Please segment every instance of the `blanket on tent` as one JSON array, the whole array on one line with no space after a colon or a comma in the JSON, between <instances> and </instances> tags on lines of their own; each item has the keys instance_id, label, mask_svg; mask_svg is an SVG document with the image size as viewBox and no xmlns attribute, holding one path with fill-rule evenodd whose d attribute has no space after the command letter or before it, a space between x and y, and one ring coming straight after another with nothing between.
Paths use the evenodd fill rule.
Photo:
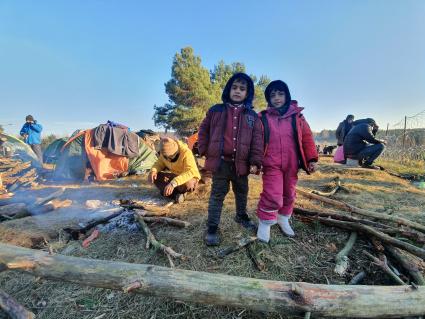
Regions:
<instances>
[{"instance_id":1,"label":"blanket on tent","mask_svg":"<svg viewBox=\"0 0 425 319\"><path fill-rule=\"evenodd\" d=\"M139 156L139 138L137 134L127 131L129 130L118 126L113 126L106 124L102 124L97 127L94 130L93 144L95 149L99 150L103 148L107 148L110 153L117 155L126 156L131 158Z\"/></svg>"}]
</instances>

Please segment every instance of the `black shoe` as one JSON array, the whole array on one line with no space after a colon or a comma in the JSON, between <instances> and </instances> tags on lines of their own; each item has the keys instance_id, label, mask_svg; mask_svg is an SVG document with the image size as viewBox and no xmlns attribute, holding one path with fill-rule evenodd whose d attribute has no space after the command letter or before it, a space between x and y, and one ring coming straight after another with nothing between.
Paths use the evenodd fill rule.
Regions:
<instances>
[{"instance_id":1,"label":"black shoe","mask_svg":"<svg viewBox=\"0 0 425 319\"><path fill-rule=\"evenodd\" d=\"M211 233L207 231L204 238L204 241L207 246L218 246L220 243L220 238L217 231L212 233Z\"/></svg>"},{"instance_id":2,"label":"black shoe","mask_svg":"<svg viewBox=\"0 0 425 319\"><path fill-rule=\"evenodd\" d=\"M252 221L250 219L247 214L244 216L236 215L234 219L236 223L240 224L240 225L249 230L256 231L257 229L257 225Z\"/></svg>"},{"instance_id":3,"label":"black shoe","mask_svg":"<svg viewBox=\"0 0 425 319\"><path fill-rule=\"evenodd\" d=\"M175 199L175 203L180 204L184 202L186 197L184 193L178 193L177 195L176 193Z\"/></svg>"}]
</instances>

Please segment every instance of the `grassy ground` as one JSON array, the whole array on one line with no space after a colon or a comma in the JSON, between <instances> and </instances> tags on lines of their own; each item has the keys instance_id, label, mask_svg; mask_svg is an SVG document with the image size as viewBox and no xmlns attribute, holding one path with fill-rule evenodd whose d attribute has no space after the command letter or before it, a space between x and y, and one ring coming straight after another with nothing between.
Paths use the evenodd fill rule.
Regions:
<instances>
[{"instance_id":1,"label":"grassy ground","mask_svg":"<svg viewBox=\"0 0 425 319\"><path fill-rule=\"evenodd\" d=\"M346 276L340 277L333 272L335 255L344 245L350 233L313 223L304 223L295 218L293 224L297 236L293 239L282 236L276 225L272 230L272 239L269 245L254 243L253 248L266 264L266 270L261 272L256 269L244 249L222 259L216 258L217 250L233 243L248 233L233 222L234 209L234 196L230 193L226 198L222 216L221 231L223 242L220 248L207 248L202 241L207 213L208 191L172 208L181 218L194 224L188 229L177 229L169 226L155 225L151 228L157 239L171 246L177 251L191 257L186 261L175 261L178 268L250 277L288 281L302 281L316 283L345 284L362 269L368 273L364 283L380 285L393 284L382 272L363 257L362 249L371 249L368 239L360 238L350 256L350 268ZM65 283L48 281L17 273L7 272L0 274L0 286L36 314L38 318L189 318L285 318L297 318L272 314L253 313L242 308L238 309L200 305L100 289L88 288ZM333 186L332 180L338 175L349 190L350 194L338 193L335 198L365 208L388 214L399 215L425 223L425 191L418 190L407 181L390 175L385 172L360 169L347 169L340 165L333 164L329 158L322 158L318 173L308 176L300 173L299 187L307 189L327 190ZM149 263L168 267L168 260L162 255L144 249L145 237L140 231L131 232L119 230L104 234L87 249L82 249L80 241L66 242L60 239L52 244L57 252L68 255L99 259L117 260L135 263ZM143 181L135 179L124 186L108 188L108 198L136 197L138 193L151 195L157 193ZM261 189L261 179L250 178L249 211L253 217ZM103 192L90 192L86 190L80 194L68 193L76 201L89 199L104 198ZM298 197L297 205L316 210L325 208L322 204ZM134 184L142 187L135 189ZM82 190L75 188L77 193Z\"/></svg>"}]
</instances>

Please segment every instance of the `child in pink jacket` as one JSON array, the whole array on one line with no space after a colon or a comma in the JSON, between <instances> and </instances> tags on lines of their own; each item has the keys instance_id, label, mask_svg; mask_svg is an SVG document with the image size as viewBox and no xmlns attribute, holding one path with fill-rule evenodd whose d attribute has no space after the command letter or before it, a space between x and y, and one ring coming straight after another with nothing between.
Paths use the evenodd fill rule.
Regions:
<instances>
[{"instance_id":1,"label":"child in pink jacket","mask_svg":"<svg viewBox=\"0 0 425 319\"><path fill-rule=\"evenodd\" d=\"M268 242L270 238L270 227L278 222L283 233L290 237L296 235L288 222L292 214L296 193L297 175L300 167L309 174L315 171L318 158L316 147L310 127L301 112L304 108L298 107L297 101L292 100L288 86L282 81L278 80L270 82L265 91L265 97L268 103L268 108L260 113L264 129L265 151L263 162L263 189L257 209L257 215L259 219L259 225L257 233L258 239L264 242Z\"/></svg>"}]
</instances>

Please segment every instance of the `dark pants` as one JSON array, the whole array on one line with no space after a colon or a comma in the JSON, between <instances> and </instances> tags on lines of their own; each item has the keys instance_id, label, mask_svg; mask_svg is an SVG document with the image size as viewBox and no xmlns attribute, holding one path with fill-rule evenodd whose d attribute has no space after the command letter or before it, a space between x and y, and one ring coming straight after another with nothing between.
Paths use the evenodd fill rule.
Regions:
<instances>
[{"instance_id":1,"label":"dark pants","mask_svg":"<svg viewBox=\"0 0 425 319\"><path fill-rule=\"evenodd\" d=\"M375 160L381 155L385 148L386 147L382 144L372 144L374 145L369 145L367 146L358 153L355 157L364 164L367 165L372 165Z\"/></svg>"},{"instance_id":2,"label":"dark pants","mask_svg":"<svg viewBox=\"0 0 425 319\"><path fill-rule=\"evenodd\" d=\"M31 148L34 152L41 163L43 163L43 157L42 153L41 146L40 144L34 144L30 145Z\"/></svg>"},{"instance_id":3,"label":"dark pants","mask_svg":"<svg viewBox=\"0 0 425 319\"><path fill-rule=\"evenodd\" d=\"M237 176L235 166L233 162L222 161L218 170L213 174L211 192L209 200L208 213L208 232L213 233L217 230L220 220L222 210L223 202L229 190L230 182L232 183L232 188L235 196L236 208L236 214L245 219L247 215L248 176Z\"/></svg>"},{"instance_id":4,"label":"dark pants","mask_svg":"<svg viewBox=\"0 0 425 319\"><path fill-rule=\"evenodd\" d=\"M166 172L158 172L157 175L157 179L155 180L155 184L160 191L162 196L164 196L164 191L165 187L178 175L172 173ZM173 192L169 197L175 198L178 194L183 194L187 192L191 192L195 190L197 186L198 182L197 179L193 178L191 180L182 185L175 187Z\"/></svg>"}]
</instances>

